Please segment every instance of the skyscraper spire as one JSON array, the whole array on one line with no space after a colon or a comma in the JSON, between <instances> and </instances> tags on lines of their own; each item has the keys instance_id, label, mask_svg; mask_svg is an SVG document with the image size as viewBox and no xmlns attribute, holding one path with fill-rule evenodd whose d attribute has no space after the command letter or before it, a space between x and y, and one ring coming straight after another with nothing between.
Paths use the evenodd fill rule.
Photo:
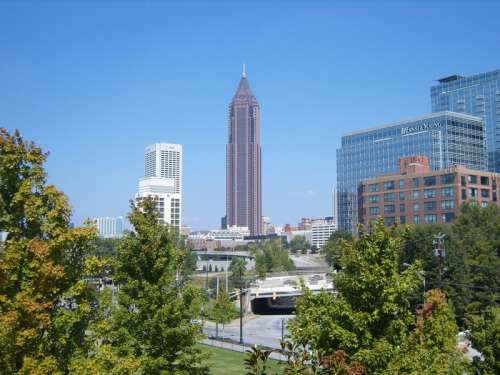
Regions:
<instances>
[{"instance_id":1,"label":"skyscraper spire","mask_svg":"<svg viewBox=\"0 0 500 375\"><path fill-rule=\"evenodd\" d=\"M246 65L247 64L243 63L242 74L242 78L246 78Z\"/></svg>"}]
</instances>

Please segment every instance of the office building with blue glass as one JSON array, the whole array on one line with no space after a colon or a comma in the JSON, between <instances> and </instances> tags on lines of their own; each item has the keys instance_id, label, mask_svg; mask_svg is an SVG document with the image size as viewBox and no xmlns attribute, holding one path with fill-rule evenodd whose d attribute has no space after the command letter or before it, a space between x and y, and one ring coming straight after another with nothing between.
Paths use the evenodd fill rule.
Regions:
<instances>
[{"instance_id":1,"label":"office building with blue glass","mask_svg":"<svg viewBox=\"0 0 500 375\"><path fill-rule=\"evenodd\" d=\"M470 114L481 118L484 120L486 128L486 143L488 159L488 170L496 172L500 172L500 70L497 70L466 77L458 75L454 75L437 80L439 84L431 87L432 112L451 111Z\"/></svg>"},{"instance_id":2,"label":"office building with blue glass","mask_svg":"<svg viewBox=\"0 0 500 375\"><path fill-rule=\"evenodd\" d=\"M349 230L353 230L358 222L357 191L358 185L363 180L376 177L385 174L398 172L398 162L400 158L419 155L428 157L431 169L436 170L442 169L452 165L463 165L471 169L486 170L486 150L485 127L482 119L471 115L446 111L426 115L392 124L380 126L350 133L343 136L341 142L341 146L337 151L337 180L339 228Z\"/></svg>"}]
</instances>

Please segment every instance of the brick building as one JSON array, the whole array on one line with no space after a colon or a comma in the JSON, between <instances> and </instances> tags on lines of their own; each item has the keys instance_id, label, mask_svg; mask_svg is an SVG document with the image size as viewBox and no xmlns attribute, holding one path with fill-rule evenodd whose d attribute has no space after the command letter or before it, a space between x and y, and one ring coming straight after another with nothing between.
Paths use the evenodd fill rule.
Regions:
<instances>
[{"instance_id":1,"label":"brick building","mask_svg":"<svg viewBox=\"0 0 500 375\"><path fill-rule=\"evenodd\" d=\"M461 204L465 202L475 201L482 206L493 204L499 205L500 187L500 174L486 171L473 170L459 165L436 171L430 169L427 157L423 156L402 157L399 161L399 174L384 175L361 182L358 188L358 202L360 223L366 225L383 215L386 225L392 225L395 221L404 224L435 223L446 223L454 219Z\"/></svg>"}]
</instances>

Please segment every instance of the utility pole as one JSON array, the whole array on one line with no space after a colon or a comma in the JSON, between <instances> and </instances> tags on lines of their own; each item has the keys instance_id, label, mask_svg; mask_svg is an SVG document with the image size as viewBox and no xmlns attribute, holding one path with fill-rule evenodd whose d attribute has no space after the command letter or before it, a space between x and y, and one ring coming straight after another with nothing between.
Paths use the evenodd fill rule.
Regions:
<instances>
[{"instance_id":1,"label":"utility pole","mask_svg":"<svg viewBox=\"0 0 500 375\"><path fill-rule=\"evenodd\" d=\"M243 288L241 283L240 286L240 338L239 342L242 346L243 344Z\"/></svg>"},{"instance_id":2,"label":"utility pole","mask_svg":"<svg viewBox=\"0 0 500 375\"><path fill-rule=\"evenodd\" d=\"M438 234L434 235L433 246L434 244L434 255L439 258L438 259L438 285L439 289L442 289L442 279L444 271L443 262L446 256L446 251L444 247L444 242L445 234L444 234L440 232Z\"/></svg>"},{"instance_id":3,"label":"utility pole","mask_svg":"<svg viewBox=\"0 0 500 375\"><path fill-rule=\"evenodd\" d=\"M284 341L284 326L285 318L282 318L281 321L281 341Z\"/></svg>"},{"instance_id":4,"label":"utility pole","mask_svg":"<svg viewBox=\"0 0 500 375\"><path fill-rule=\"evenodd\" d=\"M218 303L219 291L219 276L217 276L216 279L216 303ZM218 323L216 320L216 338L218 338Z\"/></svg>"}]
</instances>

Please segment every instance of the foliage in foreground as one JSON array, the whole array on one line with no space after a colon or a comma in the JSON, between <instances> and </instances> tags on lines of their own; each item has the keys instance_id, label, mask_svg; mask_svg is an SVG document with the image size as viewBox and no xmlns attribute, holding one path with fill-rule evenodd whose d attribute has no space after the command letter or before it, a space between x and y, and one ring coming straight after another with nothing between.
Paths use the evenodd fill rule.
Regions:
<instances>
[{"instance_id":1,"label":"foliage in foreground","mask_svg":"<svg viewBox=\"0 0 500 375\"><path fill-rule=\"evenodd\" d=\"M77 350L85 350L85 330L93 315L93 292L82 278L84 271L84 257L96 236L93 228L70 228L70 207L64 194L46 182L46 175L43 168L47 155L33 143L26 142L17 131L11 134L0 127L0 232L8 233L6 241L0 244L0 368L3 374L62 374L67 372L70 359Z\"/></svg>"},{"instance_id":2,"label":"foliage in foreground","mask_svg":"<svg viewBox=\"0 0 500 375\"><path fill-rule=\"evenodd\" d=\"M175 247L175 234L170 231L169 227L159 223L154 200L145 198L137 205L133 205L129 218L134 228L133 232L126 234L118 247L115 280L120 286L117 306L111 306L103 312L103 317L93 328L91 338L95 345L93 355L75 364L75 368L93 371L104 374L111 369L115 372L121 366L119 373L128 374L136 373L155 374L171 373L180 374L205 374L208 370L202 363L203 357L198 349L194 346L200 334L198 325L190 323L195 313L194 308L199 306L199 294L189 283L182 279L183 254L182 249Z\"/></svg>"}]
</instances>

